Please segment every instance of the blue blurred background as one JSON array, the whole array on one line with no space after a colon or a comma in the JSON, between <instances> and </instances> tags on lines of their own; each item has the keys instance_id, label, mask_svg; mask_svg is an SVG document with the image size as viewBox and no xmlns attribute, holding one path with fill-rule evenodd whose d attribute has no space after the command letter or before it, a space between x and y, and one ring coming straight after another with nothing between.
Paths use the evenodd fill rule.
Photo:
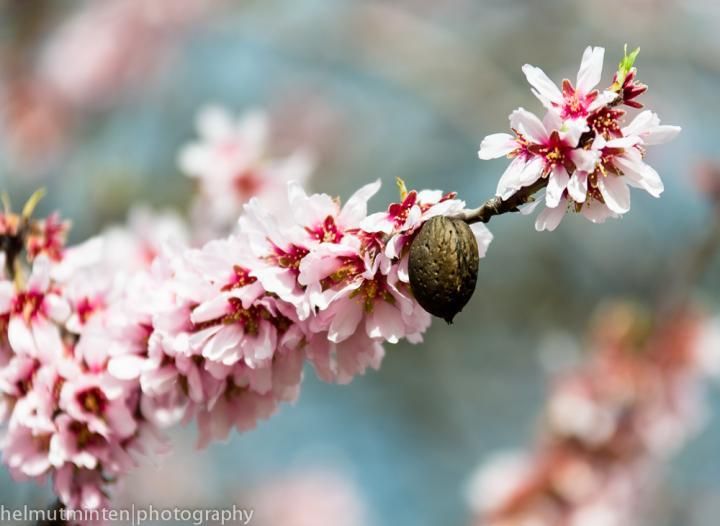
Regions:
<instances>
[{"instance_id":1,"label":"blue blurred background","mask_svg":"<svg viewBox=\"0 0 720 526\"><path fill-rule=\"evenodd\" d=\"M598 227L571 216L553 233L536 233L530 218L511 215L491 221L495 241L481 267L476 296L452 327L436 321L422 344L389 346L384 366L344 387L322 384L309 369L300 401L251 432L195 453L192 428L174 434L174 453L133 479L123 498L197 506L221 506L243 501L258 486L279 476L311 469L333 469L349 479L367 511L366 525L465 525L469 517L462 486L481 459L494 450L531 444L547 381L538 356L541 349L561 341L581 341L591 313L604 299L619 297L650 302L660 293L670 270L707 225L709 211L690 180L695 163L717 159L720 134L720 5L715 0L497 1L461 0L261 0L211 2L180 27L164 28L162 56L121 89L63 111L50 108L19 138L7 124L26 110L3 106L7 125L0 146L0 185L19 204L40 184L49 187L41 212L59 210L74 223L72 238L76 242L123 218L130 207L140 202L184 210L193 188L176 166L177 150L194 137L194 112L206 102L217 102L236 112L260 105L271 112L274 139L281 149L307 144L320 162L309 188L346 197L357 187L380 176L385 186L373 203L375 211L397 196L393 178L402 176L410 187L455 190L471 205L491 196L505 161L478 162L477 145L485 135L506 129L508 112L518 106L540 111L519 69L525 62L541 66L553 79L573 78L586 45L606 47L606 84L626 44L643 48L637 63L640 79L651 87L644 101L667 122L685 129L672 145L652 151L649 159L667 183L662 200L634 192L632 213ZM713 526L720 511L720 422L716 419L667 467L658 525ZM21 77L38 64L45 45L86 2L4 1L0 10L2 93L23 92ZM42 505L50 500L49 491L14 482L0 470L0 501ZM719 307L720 266L716 263L696 291L706 305ZM152 51L140 46L131 57L139 61ZM711 406L720 411L720 396L713 394Z\"/></svg>"}]
</instances>

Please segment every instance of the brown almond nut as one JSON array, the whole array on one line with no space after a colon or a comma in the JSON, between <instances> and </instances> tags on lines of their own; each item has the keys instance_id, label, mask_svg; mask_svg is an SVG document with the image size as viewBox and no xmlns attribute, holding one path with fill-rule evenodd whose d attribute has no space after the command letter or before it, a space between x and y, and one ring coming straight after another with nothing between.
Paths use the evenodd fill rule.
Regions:
<instances>
[{"instance_id":1,"label":"brown almond nut","mask_svg":"<svg viewBox=\"0 0 720 526\"><path fill-rule=\"evenodd\" d=\"M474 235L468 224L461 220L440 216L436 216L427 221L422 227L411 244L409 256L409 278L412 291L419 304L429 313L442 318L451 323L456 314L460 312L473 295L477 280L479 261L478 246Z\"/></svg>"}]
</instances>

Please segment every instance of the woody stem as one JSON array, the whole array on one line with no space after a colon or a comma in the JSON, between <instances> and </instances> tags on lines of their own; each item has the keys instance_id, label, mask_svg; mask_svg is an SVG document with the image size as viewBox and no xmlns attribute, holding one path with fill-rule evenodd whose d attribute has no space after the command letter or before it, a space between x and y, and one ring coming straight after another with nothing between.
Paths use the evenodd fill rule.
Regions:
<instances>
[{"instance_id":1,"label":"woody stem","mask_svg":"<svg viewBox=\"0 0 720 526\"><path fill-rule=\"evenodd\" d=\"M485 223L489 222L492 217L510 212L515 212L519 211L519 207L532 201L534 194L543 188L548 184L548 177L541 177L531 185L521 189L505 200L497 196L491 198L484 202L480 207L473 209L465 210L453 216L453 218L461 219L469 224L480 222Z\"/></svg>"}]
</instances>

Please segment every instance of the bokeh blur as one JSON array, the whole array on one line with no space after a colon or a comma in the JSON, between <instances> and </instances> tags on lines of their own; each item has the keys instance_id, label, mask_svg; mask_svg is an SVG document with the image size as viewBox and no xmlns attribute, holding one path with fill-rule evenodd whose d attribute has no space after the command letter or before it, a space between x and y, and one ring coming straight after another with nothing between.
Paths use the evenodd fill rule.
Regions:
<instances>
[{"instance_id":1,"label":"bokeh blur","mask_svg":"<svg viewBox=\"0 0 720 526\"><path fill-rule=\"evenodd\" d=\"M211 101L237 113L259 106L269 111L274 148L287 153L299 147L312 151L318 165L307 187L345 198L360 185L381 177L384 187L373 203L376 211L396 197L395 176L414 187L453 190L473 206L491 195L506 163L477 161L478 142L487 134L505 130L509 111L518 106L540 111L519 68L526 63L539 65L553 78L574 77L584 47L592 44L606 47L606 84L625 44L642 48L637 64L640 79L651 86L644 100L669 123L684 127L680 138L649 156L667 185L661 200L635 192L631 214L599 226L571 216L554 233L536 233L529 218L508 214L489 223L496 238L481 265L476 296L451 327L436 321L421 345L391 345L383 367L342 386L323 384L309 371L301 399L252 431L198 453L193 449L194 429L173 433L174 452L134 475L117 496L118 501L197 507L276 504L298 518L309 505L317 520L293 523L290 517L266 518L267 524L460 526L472 520L464 489L476 465L497 450L532 447L548 388L547 362L582 352L587 326L600 304L620 298L652 306L663 293L675 268L709 228L711 210L692 177L700 163L720 161L717 145L720 138L720 5L714 0L446 0L442 2L423 0L105 0L99 1L3 0L0 4L0 186L19 204L39 185L49 189L40 212L59 210L74 223L70 240L78 241L125 217L132 206L142 203L186 211L194 186L178 169L178 151L195 137L196 110ZM662 470L647 523L657 526L712 526L720 512L720 417L720 395L710 388L707 424ZM0 502L45 506L51 499L48 489L13 482L5 471L0 472ZM720 310L720 262L717 258L694 288L695 297L709 312ZM335 513L326 523L316 517Z\"/></svg>"}]
</instances>

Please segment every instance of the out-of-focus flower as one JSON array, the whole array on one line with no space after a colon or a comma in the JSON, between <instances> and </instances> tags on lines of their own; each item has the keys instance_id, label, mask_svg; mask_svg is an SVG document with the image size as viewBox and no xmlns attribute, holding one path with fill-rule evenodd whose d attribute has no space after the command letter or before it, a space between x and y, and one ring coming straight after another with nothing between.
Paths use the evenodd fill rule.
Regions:
<instances>
[{"instance_id":1,"label":"out-of-focus flower","mask_svg":"<svg viewBox=\"0 0 720 526\"><path fill-rule=\"evenodd\" d=\"M621 124L626 111L617 107L624 104L634 108L642 107L635 99L646 90L634 80L636 71L633 66L637 51L625 56L612 87L601 93L594 88L600 82L604 49L587 47L575 86L565 79L562 91L538 68L526 64L523 68L534 93L548 110L543 120L521 108L510 114L510 126L515 136L501 133L488 136L482 142L479 153L481 160L508 156L512 161L498 182L497 195L504 199L545 179L545 208L537 217L536 230L554 230L568 211L580 212L592 222L602 222L609 217L618 217L630 210L630 186L643 189L656 198L663 192L663 184L657 172L643 160L648 146L667 142L679 133L680 127L661 125L657 115L649 111L640 112L626 127ZM536 201L528 210L540 203Z\"/></svg>"},{"instance_id":2,"label":"out-of-focus flower","mask_svg":"<svg viewBox=\"0 0 720 526\"><path fill-rule=\"evenodd\" d=\"M14 352L33 358L42 359L62 355L64 349L59 330L56 324L64 322L70 316L70 309L66 301L50 287L50 260L46 257L40 257L35 260L32 273L25 287L18 290L10 280L0 282L0 313L8 316L7 332L8 341Z\"/></svg>"},{"instance_id":3,"label":"out-of-focus flower","mask_svg":"<svg viewBox=\"0 0 720 526\"><path fill-rule=\"evenodd\" d=\"M146 75L164 62L174 40L188 25L202 16L213 4L213 0L162 0L149 4L140 0L112 0L102 3L94 3L77 10L48 40L39 61L38 76L44 85L52 87L61 98L75 106L96 106L106 104L128 87L146 79ZM71 69L66 64L74 64Z\"/></svg>"},{"instance_id":4,"label":"out-of-focus flower","mask_svg":"<svg viewBox=\"0 0 720 526\"><path fill-rule=\"evenodd\" d=\"M274 158L270 149L269 138L269 125L267 116L258 110L250 111L237 119L225 110L217 106L209 106L198 112L197 123L199 140L184 147L179 156L180 169L187 175L198 180L199 194L193 208L194 221L206 229L205 237L228 232L242 211L242 206L254 197L258 197L269 211L279 211L278 194L284 193L287 182L292 181L303 184L311 172L312 164L307 154L300 152L286 158Z\"/></svg>"},{"instance_id":5,"label":"out-of-focus flower","mask_svg":"<svg viewBox=\"0 0 720 526\"><path fill-rule=\"evenodd\" d=\"M2 57L0 68L4 83L0 90L0 124L9 162L22 168L27 174L43 174L71 143L74 130L92 110L106 109L124 99L126 95L155 75L171 62L172 52L188 29L218 4L220 0L159 0L149 3L142 0L110 0L103 2L82 2L51 32L37 31L43 38L39 45L36 38L25 38L19 46L37 45L28 56L37 56L37 62L26 60L19 69L10 54Z\"/></svg>"},{"instance_id":6,"label":"out-of-focus flower","mask_svg":"<svg viewBox=\"0 0 720 526\"><path fill-rule=\"evenodd\" d=\"M350 481L338 472L317 469L289 474L275 478L252 490L244 496L254 509L253 521L262 526L358 526L367 524L367 512L358 491Z\"/></svg>"},{"instance_id":7,"label":"out-of-focus flower","mask_svg":"<svg viewBox=\"0 0 720 526\"><path fill-rule=\"evenodd\" d=\"M622 303L600 311L591 341L595 351L587 363L556 377L546 405L543 436L533 452L490 460L480 468L469 488L468 497L475 514L475 524L489 526L533 524L544 525L620 525L637 523L642 510L643 499L653 487L652 482L656 468L704 425L702 378L713 371L703 360L698 346L706 345L706 319L693 311L683 311L651 330L646 315Z\"/></svg>"}]
</instances>

